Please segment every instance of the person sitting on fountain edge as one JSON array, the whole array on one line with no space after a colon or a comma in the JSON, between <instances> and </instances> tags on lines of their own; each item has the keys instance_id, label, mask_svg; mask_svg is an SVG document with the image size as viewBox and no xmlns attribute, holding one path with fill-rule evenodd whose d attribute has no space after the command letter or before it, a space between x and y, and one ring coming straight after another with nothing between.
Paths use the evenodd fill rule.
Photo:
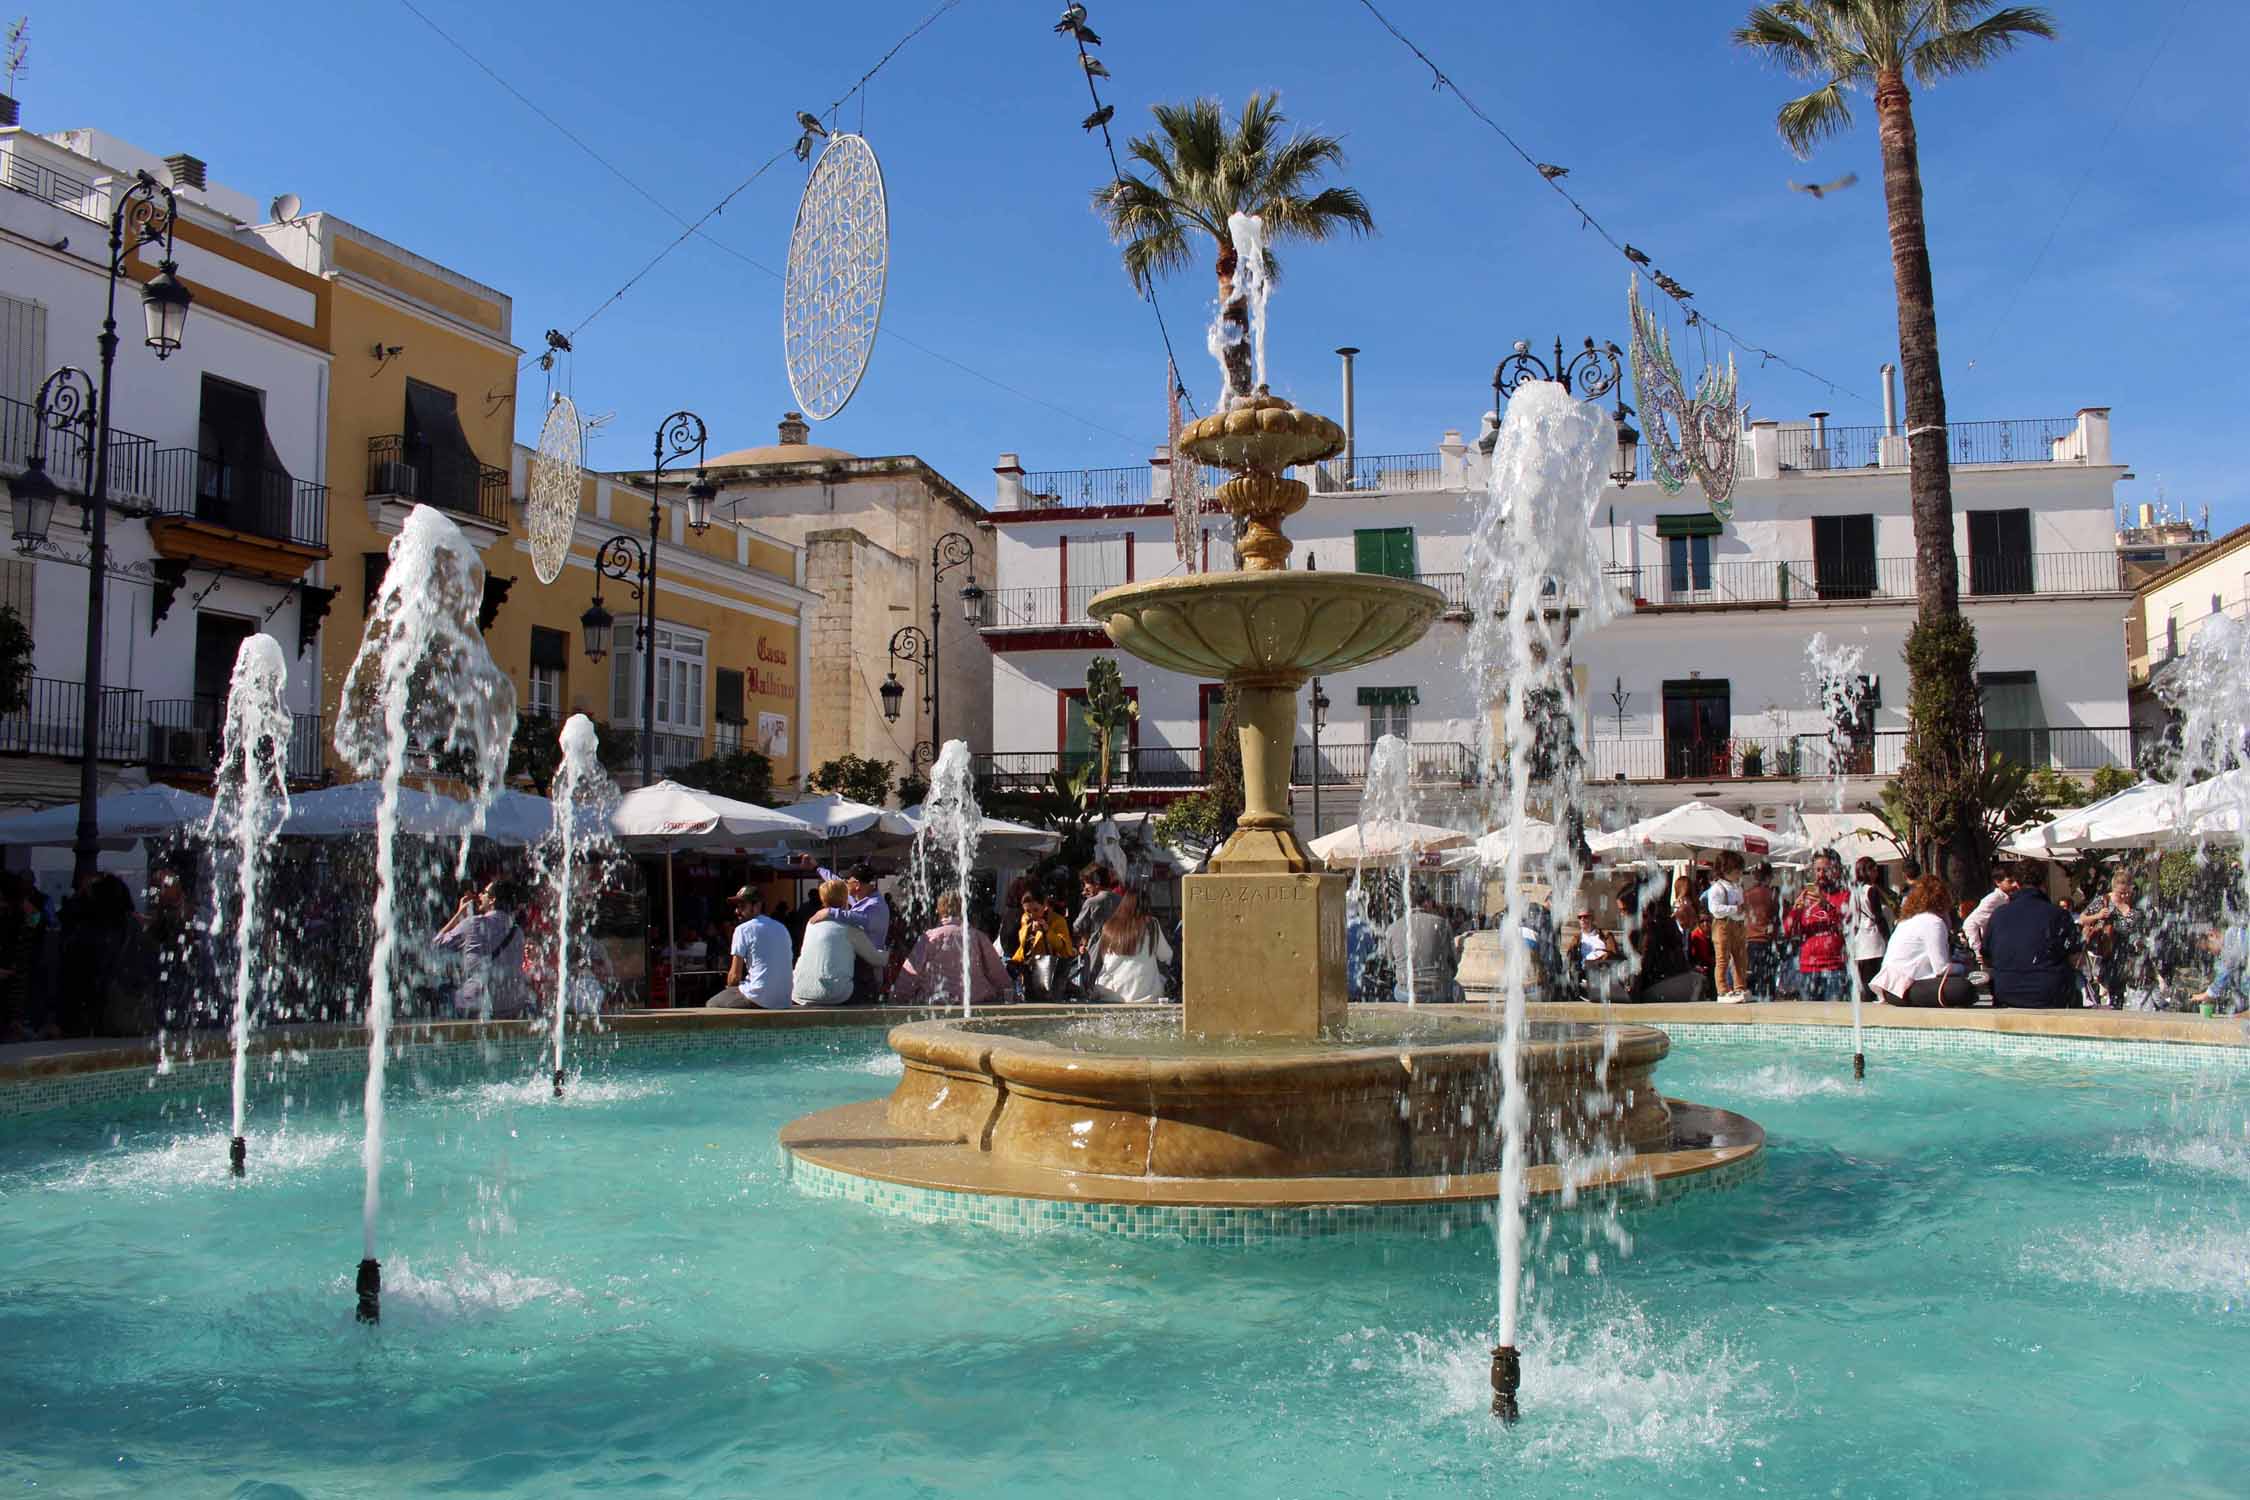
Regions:
<instances>
[{"instance_id":1,"label":"person sitting on fountain edge","mask_svg":"<svg viewBox=\"0 0 2250 1500\"><path fill-rule=\"evenodd\" d=\"M851 1003L854 998L856 966L870 966L879 974L886 960L864 930L847 919L847 907L852 898L845 880L825 879L818 889L823 908L808 921L803 947L795 963L792 986L793 1002L799 1006L837 1006Z\"/></svg>"},{"instance_id":2,"label":"person sitting on fountain edge","mask_svg":"<svg viewBox=\"0 0 2250 1500\"><path fill-rule=\"evenodd\" d=\"M1423 894L1410 912L1396 920L1385 935L1384 950L1399 984L1404 987L1409 970L1408 955L1412 955L1412 1001L1419 1003L1451 1001L1454 997L1455 961L1453 935L1433 896Z\"/></svg>"},{"instance_id":3,"label":"person sitting on fountain edge","mask_svg":"<svg viewBox=\"0 0 2250 1500\"><path fill-rule=\"evenodd\" d=\"M1645 897L1637 886L1629 883L1617 893L1617 906L1626 925L1632 932L1632 947L1639 965L1629 980L1613 983L1610 999L1627 1003L1697 1002L1706 998L1707 980L1691 963L1686 944L1661 887Z\"/></svg>"},{"instance_id":4,"label":"person sitting on fountain edge","mask_svg":"<svg viewBox=\"0 0 2250 1500\"><path fill-rule=\"evenodd\" d=\"M877 872L872 864L863 860L851 867L844 878L849 898L835 917L862 931L878 957L856 970L851 1003L870 1004L878 999L890 958L889 941L892 914L886 898L877 887Z\"/></svg>"},{"instance_id":5,"label":"person sitting on fountain edge","mask_svg":"<svg viewBox=\"0 0 2250 1500\"><path fill-rule=\"evenodd\" d=\"M1899 922L1890 932L1881 964L1869 983L1877 1000L1900 1006L1963 1008L1977 1004L1978 995L1966 976L1966 964L1953 957L1949 916L1954 901L1948 887L1936 877L1924 875L1913 881L1902 904Z\"/></svg>"},{"instance_id":6,"label":"person sitting on fountain edge","mask_svg":"<svg viewBox=\"0 0 2250 1500\"><path fill-rule=\"evenodd\" d=\"M726 987L711 996L705 1005L716 1007L754 1006L769 1009L788 1009L792 1007L793 955L788 931L780 922L762 913L762 897L746 885L729 899L738 921L728 945L729 959Z\"/></svg>"},{"instance_id":7,"label":"person sitting on fountain edge","mask_svg":"<svg viewBox=\"0 0 2250 1500\"><path fill-rule=\"evenodd\" d=\"M890 990L890 1001L898 1004L929 1003L948 1006L959 1004L964 965L963 944L967 945L971 1005L984 1006L1004 998L1011 986L1006 967L993 940L961 920L962 898L957 890L947 890L938 895L935 905L937 924L919 935Z\"/></svg>"},{"instance_id":8,"label":"person sitting on fountain edge","mask_svg":"<svg viewBox=\"0 0 2250 1500\"><path fill-rule=\"evenodd\" d=\"M2046 890L2048 874L2044 862L2026 859L2018 863L2015 875L2019 888L1992 913L1984 936L1994 1004L2003 1007L2040 1008L2074 1007L2080 1004L2078 977L2072 962L2079 945L2079 928L2072 918L2050 900Z\"/></svg>"}]
</instances>

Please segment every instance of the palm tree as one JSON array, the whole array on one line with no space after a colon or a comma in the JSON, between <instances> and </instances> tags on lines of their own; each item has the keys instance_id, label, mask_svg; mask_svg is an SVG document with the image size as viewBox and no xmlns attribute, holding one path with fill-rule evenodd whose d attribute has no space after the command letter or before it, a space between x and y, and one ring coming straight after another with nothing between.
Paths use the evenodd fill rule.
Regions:
<instances>
[{"instance_id":1,"label":"palm tree","mask_svg":"<svg viewBox=\"0 0 2250 1500\"><path fill-rule=\"evenodd\" d=\"M1776 127L1799 157L1852 124L1848 91L1872 92L1881 148L1905 400L1919 615L1905 646L1911 679L1909 750L1900 785L1927 869L1940 870L1940 847L1952 850L1957 880L1982 883L1984 870L1972 829L1978 812L1968 804L1979 767L1981 715L1975 681L1976 637L1960 610L1944 397L1909 74L1918 86L1981 69L2027 38L2054 38L2050 14L2040 6L1995 7L1994 0L1779 0L1753 9L1733 40L1819 87L1780 106Z\"/></svg>"},{"instance_id":2,"label":"palm tree","mask_svg":"<svg viewBox=\"0 0 2250 1500\"><path fill-rule=\"evenodd\" d=\"M1260 216L1268 245L1284 239L1323 241L1340 231L1369 234L1375 225L1360 192L1345 186L1317 187L1320 176L1345 162L1341 141L1327 134L1280 134L1286 121L1276 94L1252 93L1231 130L1215 99L1152 107L1159 130L1130 140L1126 153L1149 172L1146 177L1128 170L1094 194L1094 204L1123 250L1124 265L1136 290L1148 295L1156 277L1191 264L1190 230L1199 231L1214 242L1229 392L1247 394L1253 385L1253 356L1248 339L1248 298L1235 288L1238 256L1227 226L1234 212ZM1276 273L1269 253L1268 277Z\"/></svg>"}]
</instances>

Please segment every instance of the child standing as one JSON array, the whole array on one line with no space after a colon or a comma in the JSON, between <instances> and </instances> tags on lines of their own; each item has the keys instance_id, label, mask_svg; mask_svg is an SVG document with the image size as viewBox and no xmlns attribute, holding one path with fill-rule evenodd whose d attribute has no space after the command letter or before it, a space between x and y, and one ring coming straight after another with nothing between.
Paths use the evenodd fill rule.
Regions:
<instances>
[{"instance_id":1,"label":"child standing","mask_svg":"<svg viewBox=\"0 0 2250 1500\"><path fill-rule=\"evenodd\" d=\"M1705 893L1705 905L1710 917L1715 989L1719 1003L1743 1003L1748 995L1747 956L1748 950L1744 920L1744 894L1740 879L1743 867L1743 856L1729 852L1719 855L1716 876Z\"/></svg>"}]
</instances>

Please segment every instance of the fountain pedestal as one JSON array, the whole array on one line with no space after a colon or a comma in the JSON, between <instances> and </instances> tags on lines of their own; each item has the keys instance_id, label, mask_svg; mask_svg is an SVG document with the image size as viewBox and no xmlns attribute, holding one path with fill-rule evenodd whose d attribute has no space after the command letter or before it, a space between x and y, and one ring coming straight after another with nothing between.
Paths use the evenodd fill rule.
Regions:
<instances>
[{"instance_id":1,"label":"fountain pedestal","mask_svg":"<svg viewBox=\"0 0 2250 1500\"><path fill-rule=\"evenodd\" d=\"M1200 1036L1311 1039L1340 1030L1346 1018L1347 996L1344 876L1312 872L1238 873L1232 869L1188 876L1183 883L1183 1025L1189 1033Z\"/></svg>"}]
</instances>

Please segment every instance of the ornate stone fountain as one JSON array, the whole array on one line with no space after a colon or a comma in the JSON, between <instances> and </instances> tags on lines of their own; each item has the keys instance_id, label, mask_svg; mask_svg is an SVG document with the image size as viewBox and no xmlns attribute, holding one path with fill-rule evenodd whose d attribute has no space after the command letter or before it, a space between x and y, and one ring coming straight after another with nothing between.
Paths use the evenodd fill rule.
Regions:
<instances>
[{"instance_id":1,"label":"ornate stone fountain","mask_svg":"<svg viewBox=\"0 0 2250 1500\"><path fill-rule=\"evenodd\" d=\"M782 1134L790 1169L810 1191L858 1198L914 1217L1084 1225L1143 1233L1147 1223L1225 1238L1242 1215L1271 1232L1321 1232L1331 1216L1439 1209L1441 1217L1483 1213L1497 1192L1499 1090L1492 1062L1497 1016L1486 1007L1346 1005L1344 877L1323 872L1298 838L1287 806L1297 693L1307 678L1384 658L1421 638L1444 608L1440 593L1416 582L1371 574L1288 570L1283 519L1307 503L1308 487L1285 472L1341 451L1341 429L1260 389L1185 430L1182 453L1232 472L1216 499L1243 524L1240 571L1133 583L1095 596L1088 610L1120 648L1152 664L1238 688L1245 808L1229 840L1185 886L1183 1007L1106 1008L1073 1014L1001 1012L899 1025L889 1037L904 1066L892 1096L808 1115ZM1667 1182L1751 1162L1763 1134L1743 1117L1665 1099L1652 1079L1669 1039L1650 1026L1602 1028L1563 1018L1578 1007L1542 1007L1524 1056L1534 1196Z\"/></svg>"}]
</instances>

